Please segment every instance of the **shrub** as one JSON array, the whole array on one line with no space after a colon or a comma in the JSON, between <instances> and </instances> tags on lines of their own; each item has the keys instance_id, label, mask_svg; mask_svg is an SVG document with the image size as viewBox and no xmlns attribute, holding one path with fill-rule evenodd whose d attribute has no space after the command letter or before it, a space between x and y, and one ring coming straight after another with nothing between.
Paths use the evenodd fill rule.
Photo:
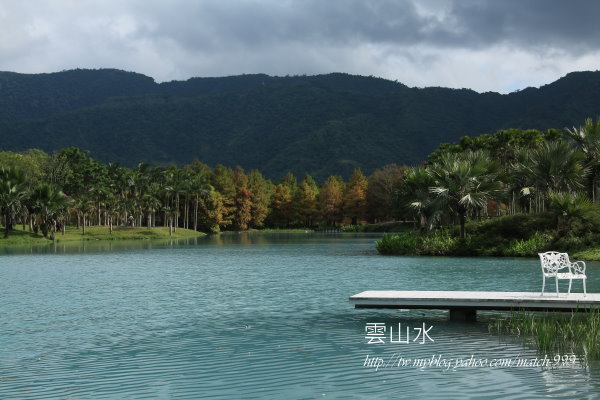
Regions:
<instances>
[{"instance_id":1,"label":"shrub","mask_svg":"<svg viewBox=\"0 0 600 400\"><path fill-rule=\"evenodd\" d=\"M445 255L452 254L457 239L451 236L450 232L446 229L440 229L436 231L435 230L434 234L423 237L421 245L421 253L428 255Z\"/></svg>"},{"instance_id":2,"label":"shrub","mask_svg":"<svg viewBox=\"0 0 600 400\"><path fill-rule=\"evenodd\" d=\"M504 255L508 256L527 257L535 257L539 253L548 249L552 239L551 235L539 232L535 232L530 238L522 240L512 240L509 247L504 250Z\"/></svg>"},{"instance_id":3,"label":"shrub","mask_svg":"<svg viewBox=\"0 0 600 400\"><path fill-rule=\"evenodd\" d=\"M381 240L376 242L376 248L379 253L384 254L409 255L416 255L420 254L419 248L421 247L422 238L418 232L408 232L397 235L384 234Z\"/></svg>"}]
</instances>

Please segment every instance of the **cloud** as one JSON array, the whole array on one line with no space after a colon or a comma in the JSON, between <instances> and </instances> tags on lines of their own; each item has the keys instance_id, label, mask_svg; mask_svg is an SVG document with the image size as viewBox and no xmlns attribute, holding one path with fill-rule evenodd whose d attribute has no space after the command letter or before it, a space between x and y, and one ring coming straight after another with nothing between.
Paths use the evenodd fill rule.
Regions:
<instances>
[{"instance_id":1,"label":"cloud","mask_svg":"<svg viewBox=\"0 0 600 400\"><path fill-rule=\"evenodd\" d=\"M478 1L474 0L277 0L201 0L105 0L101 2L89 0L40 0L33 2L7 2L0 4L0 24L5 32L0 38L0 69L21 72L46 72L79 67L90 68L112 67L141 72L161 81L199 76L217 76L261 72L275 75L324 73L336 71L396 79L408 85L466 87L481 91L492 90L504 92L549 82L573 70L594 69L600 60L600 28L594 19L600 10L600 2L579 0Z\"/></svg>"}]
</instances>

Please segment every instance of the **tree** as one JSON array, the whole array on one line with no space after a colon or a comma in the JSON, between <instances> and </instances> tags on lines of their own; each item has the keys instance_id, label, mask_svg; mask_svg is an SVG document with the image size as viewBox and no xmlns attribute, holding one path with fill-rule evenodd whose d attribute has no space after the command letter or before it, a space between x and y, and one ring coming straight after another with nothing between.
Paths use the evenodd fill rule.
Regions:
<instances>
[{"instance_id":1,"label":"tree","mask_svg":"<svg viewBox=\"0 0 600 400\"><path fill-rule=\"evenodd\" d=\"M313 226L314 221L317 217L318 211L318 199L317 201L319 190L317 184L310 175L306 174L303 180L298 187L298 188L294 197L294 202L296 213L295 219L296 219L302 227L309 227Z\"/></svg>"},{"instance_id":2,"label":"tree","mask_svg":"<svg viewBox=\"0 0 600 400\"><path fill-rule=\"evenodd\" d=\"M388 164L381 169L375 170L368 180L368 189L367 194L368 212L373 221L378 222L393 219L398 217L399 211L396 193L402 188L406 167L400 167L395 164Z\"/></svg>"},{"instance_id":3,"label":"tree","mask_svg":"<svg viewBox=\"0 0 600 400\"><path fill-rule=\"evenodd\" d=\"M67 196L55 185L46 183L38 186L33 190L31 197L33 207L33 211L39 218L39 225L45 238L50 232L50 238L54 241L54 235L56 231L58 219L67 209L69 202Z\"/></svg>"},{"instance_id":4,"label":"tree","mask_svg":"<svg viewBox=\"0 0 600 400\"><path fill-rule=\"evenodd\" d=\"M598 179L600 176L600 117L594 122L591 118L587 118L583 126L578 128L566 129L568 134L578 145L585 156L584 163L589 172L586 178L586 185L589 197L595 202L597 196L596 192L598 183Z\"/></svg>"},{"instance_id":5,"label":"tree","mask_svg":"<svg viewBox=\"0 0 600 400\"><path fill-rule=\"evenodd\" d=\"M289 227L293 214L293 199L290 187L282 183L275 185L271 203L272 212L269 216L269 220L272 226L279 228L285 227Z\"/></svg>"},{"instance_id":6,"label":"tree","mask_svg":"<svg viewBox=\"0 0 600 400\"><path fill-rule=\"evenodd\" d=\"M489 156L482 152L467 152L460 155L450 154L443 156L440 162L432 166L429 170L436 185L429 189L435 196L433 205L436 210L443 211L448 211L459 218L461 238L465 238L465 220L468 213L474 210L480 210L487 206L487 200L499 198L501 191L501 184L498 178L499 165L495 162L489 160Z\"/></svg>"},{"instance_id":7,"label":"tree","mask_svg":"<svg viewBox=\"0 0 600 400\"><path fill-rule=\"evenodd\" d=\"M343 205L344 182L342 178L338 176L330 176L324 183L319 193L319 202L322 218L327 226L336 226L341 223L343 215L342 207Z\"/></svg>"},{"instance_id":8,"label":"tree","mask_svg":"<svg viewBox=\"0 0 600 400\"><path fill-rule=\"evenodd\" d=\"M416 213L421 233L424 233L429 222L435 211L432 206L432 202L434 197L429 188L436 186L434 178L425 167L420 166L409 168L406 174L403 187L396 192L399 204Z\"/></svg>"},{"instance_id":9,"label":"tree","mask_svg":"<svg viewBox=\"0 0 600 400\"><path fill-rule=\"evenodd\" d=\"M271 200L272 190L272 186L271 182L266 180L258 170L252 170L248 175L248 188L252 194L251 201L252 205L251 214L251 226L257 228L262 227L269 213L269 207Z\"/></svg>"},{"instance_id":10,"label":"tree","mask_svg":"<svg viewBox=\"0 0 600 400\"><path fill-rule=\"evenodd\" d=\"M343 204L343 213L350 218L353 225L356 225L360 221L365 219L367 215L367 196L368 182L366 178L362 173L360 169L356 168L354 171L345 188Z\"/></svg>"},{"instance_id":11,"label":"tree","mask_svg":"<svg viewBox=\"0 0 600 400\"><path fill-rule=\"evenodd\" d=\"M236 230L247 230L252 219L252 193L248 188L248 179L241 167L237 167L233 177L233 179L235 186L235 196L234 200L235 208L233 219L233 223Z\"/></svg>"},{"instance_id":12,"label":"tree","mask_svg":"<svg viewBox=\"0 0 600 400\"><path fill-rule=\"evenodd\" d=\"M547 193L551 191L575 191L583 187L582 181L584 176L588 174L589 169L583 166L584 157L583 153L576 149L572 148L569 144L564 141L556 141L554 142L546 142L538 148L529 152L529 158L523 168L523 173L528 175L531 182L543 192Z\"/></svg>"},{"instance_id":13,"label":"tree","mask_svg":"<svg viewBox=\"0 0 600 400\"><path fill-rule=\"evenodd\" d=\"M572 232L574 223L577 219L581 222L589 224L595 224L597 229L600 221L600 206L584 195L580 193L558 192L551 192L549 195L549 207L555 216L557 223L557 237L562 237L568 232Z\"/></svg>"},{"instance_id":14,"label":"tree","mask_svg":"<svg viewBox=\"0 0 600 400\"><path fill-rule=\"evenodd\" d=\"M222 214L223 221L220 225L224 227L232 224L235 210L235 206L236 188L234 180L234 174L233 170L222 165L217 165L214 170L211 183L214 188L221 196L221 200L223 205Z\"/></svg>"},{"instance_id":15,"label":"tree","mask_svg":"<svg viewBox=\"0 0 600 400\"><path fill-rule=\"evenodd\" d=\"M218 232L229 224L230 220L226 219L225 216L228 210L224 203L223 196L210 185L204 196L200 198L199 204L200 208L200 225L210 232Z\"/></svg>"},{"instance_id":16,"label":"tree","mask_svg":"<svg viewBox=\"0 0 600 400\"><path fill-rule=\"evenodd\" d=\"M0 209L4 218L4 224L5 230L4 235L5 239L9 236L9 232L12 228L15 222L14 219L17 211L27 194L25 175L23 171L16 167L10 167L6 168L2 167L0 170Z\"/></svg>"}]
</instances>

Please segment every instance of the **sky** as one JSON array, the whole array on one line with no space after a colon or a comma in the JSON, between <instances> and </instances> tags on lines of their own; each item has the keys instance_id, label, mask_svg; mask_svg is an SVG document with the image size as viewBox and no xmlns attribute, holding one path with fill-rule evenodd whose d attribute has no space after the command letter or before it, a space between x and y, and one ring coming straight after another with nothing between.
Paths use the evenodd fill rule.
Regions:
<instances>
[{"instance_id":1,"label":"sky","mask_svg":"<svg viewBox=\"0 0 600 400\"><path fill-rule=\"evenodd\" d=\"M27 73L53 72L77 68L115 68L146 74L159 82L199 77L262 73L281 76L338 72L381 77L417 87L440 86L507 93L530 86L538 87L550 83L572 71L597 70L600 65L600 1L592 0L211 0L0 0L0 70Z\"/></svg>"}]
</instances>

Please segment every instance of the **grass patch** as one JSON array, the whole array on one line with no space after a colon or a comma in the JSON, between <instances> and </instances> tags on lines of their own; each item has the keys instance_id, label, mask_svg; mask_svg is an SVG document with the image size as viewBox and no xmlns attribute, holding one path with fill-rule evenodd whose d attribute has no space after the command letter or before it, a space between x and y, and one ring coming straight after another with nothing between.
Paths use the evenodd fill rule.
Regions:
<instances>
[{"instance_id":1,"label":"grass patch","mask_svg":"<svg viewBox=\"0 0 600 400\"><path fill-rule=\"evenodd\" d=\"M84 236L81 228L77 229L74 225L65 228L65 235L58 231L55 235L56 242L90 240L112 240L135 239L176 239L196 237L205 235L204 233L187 229L179 228L170 236L168 227L157 227L153 228L141 227L132 227L114 226L112 235L109 231L109 228L105 226L94 226L86 228L86 233ZM41 233L35 234L22 229L20 226L12 230L8 238L0 238L0 246L5 245L18 245L48 243L52 242L49 238L44 238Z\"/></svg>"},{"instance_id":2,"label":"grass patch","mask_svg":"<svg viewBox=\"0 0 600 400\"><path fill-rule=\"evenodd\" d=\"M491 332L522 337L525 342L534 344L540 352L556 354L572 354L583 355L589 359L600 359L600 309L596 308L585 312L557 313L514 312L506 319L497 319L489 322L488 327Z\"/></svg>"},{"instance_id":3,"label":"grass patch","mask_svg":"<svg viewBox=\"0 0 600 400\"><path fill-rule=\"evenodd\" d=\"M573 259L577 259L591 261L600 261L600 247L592 247L594 248L590 248L573 253Z\"/></svg>"}]
</instances>

